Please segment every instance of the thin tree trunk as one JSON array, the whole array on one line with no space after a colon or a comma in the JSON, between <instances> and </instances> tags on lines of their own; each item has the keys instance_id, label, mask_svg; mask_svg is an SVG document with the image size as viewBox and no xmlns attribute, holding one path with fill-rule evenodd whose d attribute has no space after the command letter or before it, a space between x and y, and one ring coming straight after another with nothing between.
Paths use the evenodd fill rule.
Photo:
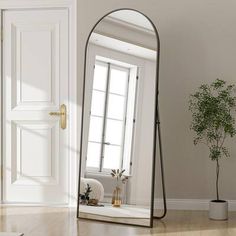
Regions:
<instances>
[{"instance_id":1,"label":"thin tree trunk","mask_svg":"<svg viewBox=\"0 0 236 236\"><path fill-rule=\"evenodd\" d=\"M219 161L217 158L216 163L217 161L216 170L216 190L217 200L219 200L219 172L220 166L219 165Z\"/></svg>"}]
</instances>

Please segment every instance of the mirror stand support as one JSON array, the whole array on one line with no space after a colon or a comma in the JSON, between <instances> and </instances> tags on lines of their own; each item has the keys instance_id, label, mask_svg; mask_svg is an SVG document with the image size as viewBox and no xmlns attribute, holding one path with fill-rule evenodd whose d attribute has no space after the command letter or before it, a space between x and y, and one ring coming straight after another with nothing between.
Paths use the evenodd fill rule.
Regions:
<instances>
[{"instance_id":1,"label":"mirror stand support","mask_svg":"<svg viewBox=\"0 0 236 236\"><path fill-rule=\"evenodd\" d=\"M166 194L165 185L164 172L163 155L162 147L161 136L160 122L159 113L159 107L157 110L157 123L158 135L159 151L160 159L161 177L162 192L163 200L163 211L162 215L158 216L153 216L154 219L161 219L165 217L167 212Z\"/></svg>"}]
</instances>

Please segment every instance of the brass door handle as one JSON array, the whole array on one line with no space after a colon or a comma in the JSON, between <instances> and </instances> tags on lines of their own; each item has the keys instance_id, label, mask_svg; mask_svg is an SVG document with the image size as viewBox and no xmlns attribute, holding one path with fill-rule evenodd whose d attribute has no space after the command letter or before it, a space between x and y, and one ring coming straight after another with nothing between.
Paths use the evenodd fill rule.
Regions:
<instances>
[{"instance_id":1,"label":"brass door handle","mask_svg":"<svg viewBox=\"0 0 236 236\"><path fill-rule=\"evenodd\" d=\"M62 129L66 129L66 114L67 116L66 111L66 106L67 105L63 104L60 106L60 111L58 112L50 112L49 115L54 116L60 116L60 125Z\"/></svg>"}]
</instances>

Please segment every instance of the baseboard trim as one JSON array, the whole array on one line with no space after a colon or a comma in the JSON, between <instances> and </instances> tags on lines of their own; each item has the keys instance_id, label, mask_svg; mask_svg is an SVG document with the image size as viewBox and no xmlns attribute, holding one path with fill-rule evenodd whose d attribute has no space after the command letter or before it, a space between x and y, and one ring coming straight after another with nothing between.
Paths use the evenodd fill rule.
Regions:
<instances>
[{"instance_id":1,"label":"baseboard trim","mask_svg":"<svg viewBox=\"0 0 236 236\"><path fill-rule=\"evenodd\" d=\"M0 206L11 206L28 207L47 207L64 208L75 208L76 206L77 205L65 204L48 203L26 203L10 202L2 202L1 201Z\"/></svg>"},{"instance_id":2,"label":"baseboard trim","mask_svg":"<svg viewBox=\"0 0 236 236\"><path fill-rule=\"evenodd\" d=\"M167 208L171 210L208 210L209 202L211 200L207 199L167 199ZM161 199L155 199L154 202L154 209L156 210L163 209L163 200ZM229 211L236 211L236 200L227 200L229 204Z\"/></svg>"}]
</instances>

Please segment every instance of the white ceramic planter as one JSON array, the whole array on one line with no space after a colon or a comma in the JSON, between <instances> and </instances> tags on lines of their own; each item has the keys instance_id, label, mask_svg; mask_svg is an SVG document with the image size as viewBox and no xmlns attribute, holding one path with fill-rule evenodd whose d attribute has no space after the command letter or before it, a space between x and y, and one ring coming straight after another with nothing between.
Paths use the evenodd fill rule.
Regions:
<instances>
[{"instance_id":1,"label":"white ceramic planter","mask_svg":"<svg viewBox=\"0 0 236 236\"><path fill-rule=\"evenodd\" d=\"M227 220L228 218L228 202L223 200L218 200L220 201L214 200L209 202L209 218L213 220Z\"/></svg>"}]
</instances>

